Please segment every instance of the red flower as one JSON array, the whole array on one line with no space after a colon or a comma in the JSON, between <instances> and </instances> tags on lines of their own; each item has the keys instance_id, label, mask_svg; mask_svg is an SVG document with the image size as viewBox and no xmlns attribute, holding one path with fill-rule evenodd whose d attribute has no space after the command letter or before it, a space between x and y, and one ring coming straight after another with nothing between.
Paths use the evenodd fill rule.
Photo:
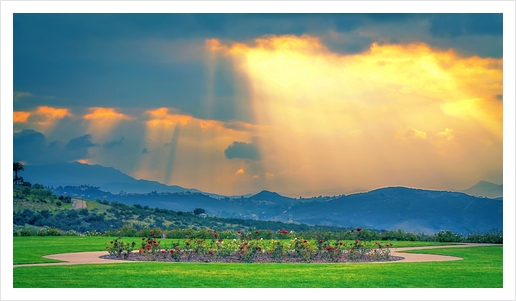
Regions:
<instances>
[{"instance_id":1,"label":"red flower","mask_svg":"<svg viewBox=\"0 0 516 301\"><path fill-rule=\"evenodd\" d=\"M217 233L214 233L213 236L216 237L217 237Z\"/></svg>"},{"instance_id":2,"label":"red flower","mask_svg":"<svg viewBox=\"0 0 516 301\"><path fill-rule=\"evenodd\" d=\"M339 242L339 245L343 245L343 243L341 242Z\"/></svg>"},{"instance_id":3,"label":"red flower","mask_svg":"<svg viewBox=\"0 0 516 301\"><path fill-rule=\"evenodd\" d=\"M257 234L260 232L257 230L254 232Z\"/></svg>"},{"instance_id":4,"label":"red flower","mask_svg":"<svg viewBox=\"0 0 516 301\"><path fill-rule=\"evenodd\" d=\"M186 245L190 245L190 242L186 242Z\"/></svg>"},{"instance_id":5,"label":"red flower","mask_svg":"<svg viewBox=\"0 0 516 301\"><path fill-rule=\"evenodd\" d=\"M353 253L353 250L350 250L350 253Z\"/></svg>"},{"instance_id":6,"label":"red flower","mask_svg":"<svg viewBox=\"0 0 516 301\"><path fill-rule=\"evenodd\" d=\"M165 250L161 250L162 255L164 252L165 254Z\"/></svg>"},{"instance_id":7,"label":"red flower","mask_svg":"<svg viewBox=\"0 0 516 301\"><path fill-rule=\"evenodd\" d=\"M111 239L110 243L113 244L113 241Z\"/></svg>"},{"instance_id":8,"label":"red flower","mask_svg":"<svg viewBox=\"0 0 516 301\"><path fill-rule=\"evenodd\" d=\"M210 249L209 254L212 254L212 251Z\"/></svg>"},{"instance_id":9,"label":"red flower","mask_svg":"<svg viewBox=\"0 0 516 301\"><path fill-rule=\"evenodd\" d=\"M303 240L303 243L307 243L307 241L305 240Z\"/></svg>"},{"instance_id":10,"label":"red flower","mask_svg":"<svg viewBox=\"0 0 516 301\"><path fill-rule=\"evenodd\" d=\"M108 245L107 247L106 245L106 249L109 249Z\"/></svg>"},{"instance_id":11,"label":"red flower","mask_svg":"<svg viewBox=\"0 0 516 301\"><path fill-rule=\"evenodd\" d=\"M239 230L236 232L239 234L242 232Z\"/></svg>"},{"instance_id":12,"label":"red flower","mask_svg":"<svg viewBox=\"0 0 516 301\"><path fill-rule=\"evenodd\" d=\"M142 240L145 240L145 237L142 237Z\"/></svg>"},{"instance_id":13,"label":"red flower","mask_svg":"<svg viewBox=\"0 0 516 301\"><path fill-rule=\"evenodd\" d=\"M319 240L319 243L322 243L323 241L324 240Z\"/></svg>"},{"instance_id":14,"label":"red flower","mask_svg":"<svg viewBox=\"0 0 516 301\"><path fill-rule=\"evenodd\" d=\"M222 238L221 240L219 237L218 242L222 242Z\"/></svg>"},{"instance_id":15,"label":"red flower","mask_svg":"<svg viewBox=\"0 0 516 301\"><path fill-rule=\"evenodd\" d=\"M360 243L359 242L358 238L357 240L355 240L356 243Z\"/></svg>"},{"instance_id":16,"label":"red flower","mask_svg":"<svg viewBox=\"0 0 516 301\"><path fill-rule=\"evenodd\" d=\"M374 252L377 252L376 248L375 250L374 248Z\"/></svg>"},{"instance_id":17,"label":"red flower","mask_svg":"<svg viewBox=\"0 0 516 301\"><path fill-rule=\"evenodd\" d=\"M147 250L150 250L151 249L151 245L147 245Z\"/></svg>"},{"instance_id":18,"label":"red flower","mask_svg":"<svg viewBox=\"0 0 516 301\"><path fill-rule=\"evenodd\" d=\"M242 253L246 252L242 249L241 252Z\"/></svg>"},{"instance_id":19,"label":"red flower","mask_svg":"<svg viewBox=\"0 0 516 301\"><path fill-rule=\"evenodd\" d=\"M142 253L144 251L143 248L140 248L139 251L139 253Z\"/></svg>"},{"instance_id":20,"label":"red flower","mask_svg":"<svg viewBox=\"0 0 516 301\"><path fill-rule=\"evenodd\" d=\"M269 255L273 254L271 253L273 252L268 252Z\"/></svg>"},{"instance_id":21,"label":"red flower","mask_svg":"<svg viewBox=\"0 0 516 301\"><path fill-rule=\"evenodd\" d=\"M170 250L170 253L173 254L174 252L174 250Z\"/></svg>"},{"instance_id":22,"label":"red flower","mask_svg":"<svg viewBox=\"0 0 516 301\"><path fill-rule=\"evenodd\" d=\"M360 231L361 231L361 228L358 228L355 230Z\"/></svg>"}]
</instances>

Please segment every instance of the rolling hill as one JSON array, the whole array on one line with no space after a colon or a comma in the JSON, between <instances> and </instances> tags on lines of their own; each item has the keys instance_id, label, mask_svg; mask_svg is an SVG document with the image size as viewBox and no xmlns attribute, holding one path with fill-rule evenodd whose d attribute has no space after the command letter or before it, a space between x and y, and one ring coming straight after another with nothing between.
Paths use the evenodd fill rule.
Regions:
<instances>
[{"instance_id":1,"label":"rolling hill","mask_svg":"<svg viewBox=\"0 0 516 301\"><path fill-rule=\"evenodd\" d=\"M483 196L491 198L502 197L503 195L503 185L500 185L485 181L479 181L478 183L471 187L462 191L465 193L476 196Z\"/></svg>"},{"instance_id":2,"label":"rolling hill","mask_svg":"<svg viewBox=\"0 0 516 301\"><path fill-rule=\"evenodd\" d=\"M54 187L54 192L63 195L68 195L113 201L129 205L137 204L157 208L163 208L178 211L190 212L197 208L203 208L210 216L286 222L292 219L295 223L344 227L364 227L377 229L396 230L401 229L407 231L430 234L443 230L451 230L457 233L466 233L470 231L485 231L494 228L503 230L503 198L489 198L472 194L484 194L501 195L502 186L486 182L481 182L463 192L435 191L401 187L388 187L365 192L333 197L324 197L297 199L283 196L275 192L265 190L250 196L228 197L202 192L196 189L188 189L178 186L169 186L153 181L137 180L113 168L75 163L36 166L26 166L23 176L28 181Z\"/></svg>"}]
</instances>

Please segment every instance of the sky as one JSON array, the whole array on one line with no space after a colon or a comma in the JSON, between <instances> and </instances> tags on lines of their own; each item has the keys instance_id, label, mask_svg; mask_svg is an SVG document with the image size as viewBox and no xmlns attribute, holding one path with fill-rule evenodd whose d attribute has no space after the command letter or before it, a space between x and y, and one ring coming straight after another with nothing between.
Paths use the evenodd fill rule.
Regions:
<instances>
[{"instance_id":1,"label":"sky","mask_svg":"<svg viewBox=\"0 0 516 301\"><path fill-rule=\"evenodd\" d=\"M35 14L19 13L13 15L13 159L31 165L75 161L112 167L134 177L226 195L253 193L266 189L290 196L338 195L388 186L400 186L444 190L463 190L482 180L503 184L503 14L463 13L441 14L388 13L383 14L340 13L330 14L242 14L236 13L188 14Z\"/></svg>"},{"instance_id":2,"label":"sky","mask_svg":"<svg viewBox=\"0 0 516 301\"><path fill-rule=\"evenodd\" d=\"M504 197L514 199L514 79L514 1L436 1L337 1L179 2L157 1L152 2L44 1L1 1L1 157L3 166L9 166L12 159L31 164L78 161L113 167L133 176L224 194L250 193L268 188L290 196L331 195L394 185L436 189L466 189L482 179L500 184L505 181ZM106 294L89 289L77 293L10 290L12 249L8 242L2 246L2 294L13 299L37 299L47 295L65 300L72 296ZM514 299L514 258L507 251L504 256L504 286L499 299ZM321 290L283 291L259 289L258 295L311 300L320 298ZM433 290L433 296L469 296L473 299L492 299L492 290L462 290L456 292ZM12 202L2 202L2 238L11 238ZM514 226L514 202L504 202L504 231L510 239ZM151 292L143 289L126 293L125 299L143 300ZM396 291L396 299L414 299L414 292ZM11 185L12 174L4 167L1 184ZM181 294L185 300L200 295L194 288ZM118 13L166 12L182 14L124 15ZM371 291L357 290L354 298L361 299ZM224 294L224 298L242 299L242 294ZM12 191L2 188L2 197L10 199ZM257 11L283 14L237 14ZM514 248L514 240L506 239L504 246ZM219 290L202 293L208 296L221 295ZM383 14L347 14L343 12L374 12ZM506 84L502 91L502 58ZM103 12L89 16L76 13ZM413 14L430 11L444 14ZM338 296L333 288L327 295ZM337 293L351 294L343 289Z\"/></svg>"}]
</instances>

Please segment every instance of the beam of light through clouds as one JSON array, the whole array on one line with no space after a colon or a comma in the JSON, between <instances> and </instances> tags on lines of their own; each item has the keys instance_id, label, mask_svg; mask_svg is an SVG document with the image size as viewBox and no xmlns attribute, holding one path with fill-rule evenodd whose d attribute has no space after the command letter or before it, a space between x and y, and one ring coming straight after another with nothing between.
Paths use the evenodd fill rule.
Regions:
<instances>
[{"instance_id":1,"label":"beam of light through clouds","mask_svg":"<svg viewBox=\"0 0 516 301\"><path fill-rule=\"evenodd\" d=\"M260 145L265 169L278 175L272 185L272 190L289 190L285 187L307 187L330 192L342 187L352 189L399 185L427 188L449 188L495 174L499 175L494 181L501 181L502 161L502 102L496 98L502 93L502 59L458 56L453 50L443 51L435 50L423 43L399 45L373 43L368 51L351 55L343 55L332 52L314 36L264 36L248 44L238 43L223 44L217 40L207 40L207 47L238 62L236 68L250 78L253 109L258 125L268 126L271 130L259 133L268 138L268 143ZM286 193L296 193L294 188Z\"/></svg>"}]
</instances>

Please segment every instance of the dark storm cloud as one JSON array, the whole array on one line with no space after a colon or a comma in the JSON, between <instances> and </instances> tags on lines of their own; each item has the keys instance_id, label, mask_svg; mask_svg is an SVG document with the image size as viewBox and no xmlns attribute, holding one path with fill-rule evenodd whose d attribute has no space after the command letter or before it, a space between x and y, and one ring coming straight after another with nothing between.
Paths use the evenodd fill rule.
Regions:
<instances>
[{"instance_id":1,"label":"dark storm cloud","mask_svg":"<svg viewBox=\"0 0 516 301\"><path fill-rule=\"evenodd\" d=\"M35 131L31 129L25 129L18 133L15 133L13 137L13 157L14 161L23 161L30 164L39 164L45 160L47 145L45 137L42 133Z\"/></svg>"},{"instance_id":2,"label":"dark storm cloud","mask_svg":"<svg viewBox=\"0 0 516 301\"><path fill-rule=\"evenodd\" d=\"M66 144L60 141L54 141L47 144L47 139L42 133L29 129L25 129L20 132L13 134L13 156L15 161L22 161L28 164L45 164L63 162L67 162L75 160L88 158L88 148L98 146L91 142L91 135L86 135L72 139Z\"/></svg>"},{"instance_id":3,"label":"dark storm cloud","mask_svg":"<svg viewBox=\"0 0 516 301\"><path fill-rule=\"evenodd\" d=\"M239 158L241 159L245 159L260 160L261 158L259 150L255 142L249 143L235 141L224 151L226 158L231 159Z\"/></svg>"},{"instance_id":4,"label":"dark storm cloud","mask_svg":"<svg viewBox=\"0 0 516 301\"><path fill-rule=\"evenodd\" d=\"M457 37L463 35L485 35L502 36L503 32L503 14L461 14L452 13L448 14L432 14L429 19L431 22L430 30L434 35L441 36Z\"/></svg>"},{"instance_id":5,"label":"dark storm cloud","mask_svg":"<svg viewBox=\"0 0 516 301\"><path fill-rule=\"evenodd\" d=\"M70 140L66 146L67 149L73 151L86 149L90 147L97 146L99 145L91 142L91 135L87 134L80 137L75 138Z\"/></svg>"}]
</instances>

